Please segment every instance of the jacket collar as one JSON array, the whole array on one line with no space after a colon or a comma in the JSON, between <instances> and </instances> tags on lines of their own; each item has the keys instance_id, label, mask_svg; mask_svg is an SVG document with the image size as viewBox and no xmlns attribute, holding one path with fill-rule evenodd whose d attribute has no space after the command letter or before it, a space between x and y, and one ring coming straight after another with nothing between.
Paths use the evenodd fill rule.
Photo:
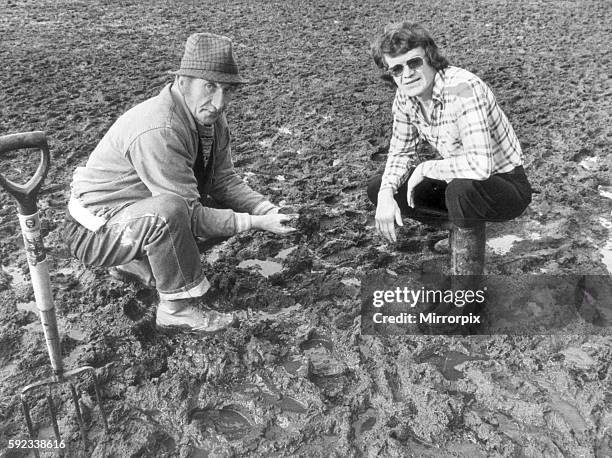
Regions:
<instances>
[{"instance_id":1,"label":"jacket collar","mask_svg":"<svg viewBox=\"0 0 612 458\"><path fill-rule=\"evenodd\" d=\"M194 119L187 106L185 102L183 94L180 91L175 83L172 83L170 89L170 93L173 100L176 104L182 117L186 120L190 129L197 134L198 132L197 126Z\"/></svg>"}]
</instances>

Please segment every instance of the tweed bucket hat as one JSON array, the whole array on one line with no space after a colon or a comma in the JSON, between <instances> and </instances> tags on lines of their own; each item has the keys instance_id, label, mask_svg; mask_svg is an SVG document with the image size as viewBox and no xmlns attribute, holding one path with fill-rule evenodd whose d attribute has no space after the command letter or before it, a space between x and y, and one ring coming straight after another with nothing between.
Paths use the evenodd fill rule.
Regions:
<instances>
[{"instance_id":1,"label":"tweed bucket hat","mask_svg":"<svg viewBox=\"0 0 612 458\"><path fill-rule=\"evenodd\" d=\"M240 84L248 83L246 79L239 75L239 71L233 56L232 47L232 41L227 37L210 33L194 33L187 40L184 53L179 70L170 72L171 74L195 77L217 82Z\"/></svg>"}]
</instances>

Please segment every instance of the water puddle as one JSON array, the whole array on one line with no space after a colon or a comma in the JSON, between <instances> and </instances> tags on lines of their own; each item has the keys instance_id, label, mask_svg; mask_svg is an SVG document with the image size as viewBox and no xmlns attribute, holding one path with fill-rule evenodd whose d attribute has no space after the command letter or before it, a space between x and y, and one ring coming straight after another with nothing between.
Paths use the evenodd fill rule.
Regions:
<instances>
[{"instance_id":1,"label":"water puddle","mask_svg":"<svg viewBox=\"0 0 612 458\"><path fill-rule=\"evenodd\" d=\"M57 269L55 272L56 275L62 275L67 277L73 275L75 275L75 272L73 268L71 267L65 267L63 268Z\"/></svg>"},{"instance_id":2,"label":"water puddle","mask_svg":"<svg viewBox=\"0 0 612 458\"><path fill-rule=\"evenodd\" d=\"M37 315L38 315L38 310L36 306L36 302L32 301L28 302L23 302L17 303L16 308L20 311L31 312Z\"/></svg>"},{"instance_id":3,"label":"water puddle","mask_svg":"<svg viewBox=\"0 0 612 458\"><path fill-rule=\"evenodd\" d=\"M37 436L39 440L55 440L56 438L53 426L52 424L48 424L48 425L41 426L38 430L38 436Z\"/></svg>"},{"instance_id":4,"label":"water puddle","mask_svg":"<svg viewBox=\"0 0 612 458\"><path fill-rule=\"evenodd\" d=\"M67 356L63 357L63 366L65 371L74 369L78 366L78 362L80 357L83 352L82 351L83 346L79 346L70 352Z\"/></svg>"},{"instance_id":5,"label":"water puddle","mask_svg":"<svg viewBox=\"0 0 612 458\"><path fill-rule=\"evenodd\" d=\"M603 197L610 199L612 199L612 186L603 186L599 185L598 188L598 193Z\"/></svg>"},{"instance_id":6,"label":"water puddle","mask_svg":"<svg viewBox=\"0 0 612 458\"><path fill-rule=\"evenodd\" d=\"M341 284L342 283L347 286L360 287L361 287L361 281L358 279L354 277L348 277L350 278L345 278L341 280Z\"/></svg>"},{"instance_id":7,"label":"water puddle","mask_svg":"<svg viewBox=\"0 0 612 458\"><path fill-rule=\"evenodd\" d=\"M267 278L281 271L283 267L280 263L272 261L252 259L248 259L250 260L245 260L239 263L237 267L240 268L245 268L256 267L263 276Z\"/></svg>"},{"instance_id":8,"label":"water puddle","mask_svg":"<svg viewBox=\"0 0 612 458\"><path fill-rule=\"evenodd\" d=\"M251 424L244 414L231 407L224 407L221 409L204 409L196 408L189 412L188 417L188 422L196 422L204 429L208 427L213 427L215 431L225 436L230 440L234 440L241 439L250 432Z\"/></svg>"},{"instance_id":9,"label":"water puddle","mask_svg":"<svg viewBox=\"0 0 612 458\"><path fill-rule=\"evenodd\" d=\"M602 260L607 269L610 274L612 274L612 240L608 240L606 244L604 245L600 251L600 252L602 256Z\"/></svg>"},{"instance_id":10,"label":"water puddle","mask_svg":"<svg viewBox=\"0 0 612 458\"><path fill-rule=\"evenodd\" d=\"M607 219L601 216L599 219L600 224L608 230L609 234L608 239L604 245L600 250L600 254L602 255L602 261L605 266L610 274L612 274L612 219Z\"/></svg>"},{"instance_id":11,"label":"water puddle","mask_svg":"<svg viewBox=\"0 0 612 458\"><path fill-rule=\"evenodd\" d=\"M25 285L29 282L25 274L23 274L21 269L16 267L8 266L2 266L2 270L6 273L12 277L11 283L13 287L17 287Z\"/></svg>"},{"instance_id":12,"label":"water puddle","mask_svg":"<svg viewBox=\"0 0 612 458\"><path fill-rule=\"evenodd\" d=\"M608 239L604 246L600 250L603 259L602 260L607 269L610 274L612 274L612 213L609 213L609 218L605 217L600 217L599 220L602 225L607 229L609 234ZM612 186L598 186L598 191L601 196L612 200Z\"/></svg>"},{"instance_id":13,"label":"water puddle","mask_svg":"<svg viewBox=\"0 0 612 458\"><path fill-rule=\"evenodd\" d=\"M599 158L596 156L589 156L579 162L579 165L583 168L588 171L592 171L598 168L598 164Z\"/></svg>"},{"instance_id":14,"label":"water puddle","mask_svg":"<svg viewBox=\"0 0 612 458\"><path fill-rule=\"evenodd\" d=\"M6 380L12 376L17 372L17 363L10 363L0 368L0 380Z\"/></svg>"},{"instance_id":15,"label":"water puddle","mask_svg":"<svg viewBox=\"0 0 612 458\"><path fill-rule=\"evenodd\" d=\"M76 341L85 341L86 339L86 333L78 329L71 328L66 331L66 335L70 338Z\"/></svg>"},{"instance_id":16,"label":"water puddle","mask_svg":"<svg viewBox=\"0 0 612 458\"><path fill-rule=\"evenodd\" d=\"M293 252L299 247L297 246L293 246L288 248L287 248L280 251L279 252L275 257L275 258L283 260L285 259Z\"/></svg>"},{"instance_id":17,"label":"water puddle","mask_svg":"<svg viewBox=\"0 0 612 458\"><path fill-rule=\"evenodd\" d=\"M39 333L43 333L42 325L40 321L40 317L39 312L34 301L17 304L17 309L21 311L32 312L37 316L37 319L31 323L28 324L23 328L30 332ZM60 335L63 333L74 341L86 341L86 334L82 330L70 327L69 323L62 317L56 316L57 325Z\"/></svg>"},{"instance_id":18,"label":"water puddle","mask_svg":"<svg viewBox=\"0 0 612 458\"><path fill-rule=\"evenodd\" d=\"M42 335L43 331L42 326L39 320L37 320L24 326L23 327L24 331L28 333L41 333Z\"/></svg>"},{"instance_id":19,"label":"water puddle","mask_svg":"<svg viewBox=\"0 0 612 458\"><path fill-rule=\"evenodd\" d=\"M280 318L293 316L302 309L302 305L299 303L279 310L275 312L268 312L260 310L256 311L250 311L248 315L256 320L262 321L275 319L276 321Z\"/></svg>"},{"instance_id":20,"label":"water puddle","mask_svg":"<svg viewBox=\"0 0 612 458\"><path fill-rule=\"evenodd\" d=\"M507 253L511 250L514 243L524 240L524 239L514 235L510 234L499 237L494 238L487 241L487 245L497 254L503 255Z\"/></svg>"},{"instance_id":21,"label":"water puddle","mask_svg":"<svg viewBox=\"0 0 612 458\"><path fill-rule=\"evenodd\" d=\"M484 358L470 356L456 351L448 351L441 355L436 354L430 350L426 350L416 357L417 363L429 363L435 366L448 381L455 381L464 378L463 370L460 366L469 361L480 360Z\"/></svg>"},{"instance_id":22,"label":"water puddle","mask_svg":"<svg viewBox=\"0 0 612 458\"><path fill-rule=\"evenodd\" d=\"M206 261L210 263L211 264L213 264L218 261L221 257L223 251L229 243L226 241L219 244L213 246L208 252L206 256Z\"/></svg>"}]
</instances>

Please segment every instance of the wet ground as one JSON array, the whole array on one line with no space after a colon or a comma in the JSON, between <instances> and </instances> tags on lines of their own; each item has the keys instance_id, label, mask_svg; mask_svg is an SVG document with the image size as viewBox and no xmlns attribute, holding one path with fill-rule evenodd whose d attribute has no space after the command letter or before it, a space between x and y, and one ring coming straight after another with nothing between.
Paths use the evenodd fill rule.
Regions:
<instances>
[{"instance_id":1,"label":"wet ground","mask_svg":"<svg viewBox=\"0 0 612 458\"><path fill-rule=\"evenodd\" d=\"M609 2L373 2L318 3L241 1L220 4L211 2L67 2L0 0L0 79L0 134L43 129L48 135L54 161L39 200L66 367L96 366L112 432L104 437L90 379L79 383L89 440L87 453L81 443L68 392L55 392L59 421L69 456L514 456L612 456L612 345L610 338L573 330L570 335L465 337L425 336L364 336L360 331L361 282L374 272L447 271L448 258L431 250L445 232L407 222L396 245L387 245L373 232L373 208L364 195L366 178L382 168L390 134L392 90L379 81L367 45L386 22L405 17L428 25L452 63L477 73L491 86L523 144L529 178L537 192L529 209L516 222L488 226L487 273L499 275L537 274L608 275L612 270L612 197L610 141ZM299 210L298 233L286 238L260 233L241 234L201 254L219 306L240 312L240 326L207 338L160 334L154 330L155 292L114 281L103 269L86 269L65 253L61 228L72 170L83 162L115 118L132 105L155 94L171 79L164 73L177 67L188 34L205 29L233 37L241 69L252 82L237 95L228 116L232 128L234 161L249 183L274 201ZM49 375L48 358L38 320L14 204L4 192L0 195L0 456L26 456L28 451L8 449L8 440L27 438L18 395L20 386ZM36 161L22 153L2 157L2 171L15 179L33 172ZM38 437L52 438L52 429L42 396L30 398Z\"/></svg>"}]
</instances>

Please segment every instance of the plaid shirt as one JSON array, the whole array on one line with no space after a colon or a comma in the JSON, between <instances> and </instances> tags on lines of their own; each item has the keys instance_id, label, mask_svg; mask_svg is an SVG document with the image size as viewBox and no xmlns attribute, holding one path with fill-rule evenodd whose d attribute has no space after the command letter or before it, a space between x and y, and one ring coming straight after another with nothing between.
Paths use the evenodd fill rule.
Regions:
<instances>
[{"instance_id":1,"label":"plaid shirt","mask_svg":"<svg viewBox=\"0 0 612 458\"><path fill-rule=\"evenodd\" d=\"M486 180L491 174L508 172L523 163L522 151L515 133L506 116L498 105L492 92L486 84L474 74L456 67L449 67L438 72L435 77L432 95L433 105L429 123L423 117L418 100L405 94L398 88L393 105L394 122L388 157L380 188L392 188L394 193L407 177L410 168L425 159L418 154L417 145L420 138L425 139L442 158L428 161L423 165L423 172L428 178L450 181L455 178Z\"/></svg>"}]
</instances>

